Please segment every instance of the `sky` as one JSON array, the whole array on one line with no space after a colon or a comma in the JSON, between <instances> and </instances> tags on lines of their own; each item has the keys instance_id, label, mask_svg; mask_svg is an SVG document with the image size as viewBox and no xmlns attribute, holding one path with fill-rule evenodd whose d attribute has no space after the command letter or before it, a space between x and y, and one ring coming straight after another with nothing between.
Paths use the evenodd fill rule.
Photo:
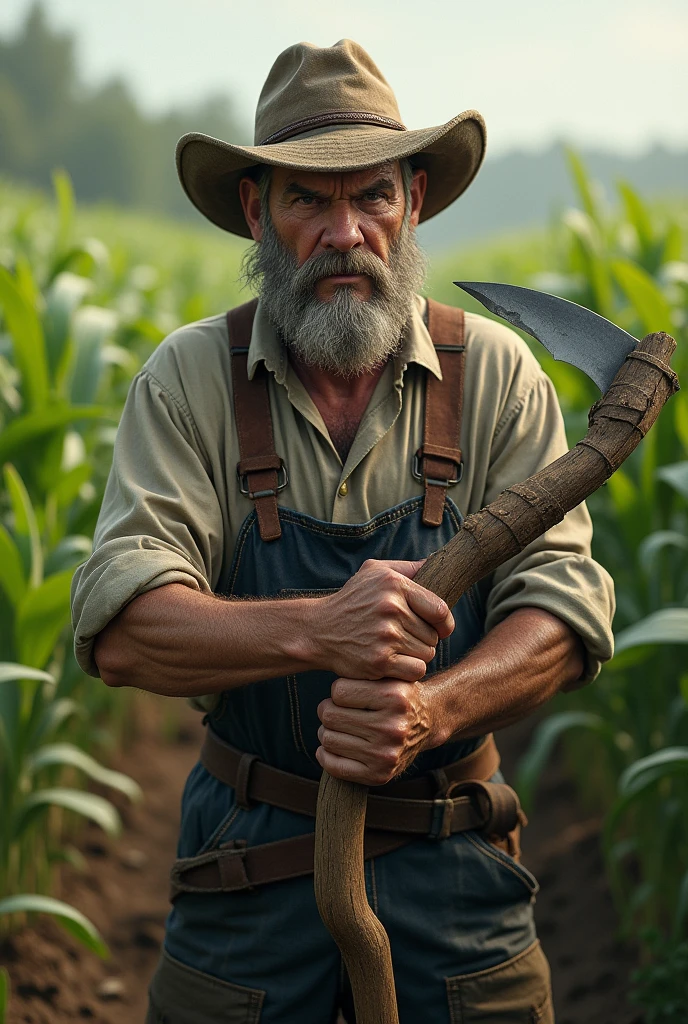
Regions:
<instances>
[{"instance_id":1,"label":"sky","mask_svg":"<svg viewBox=\"0 0 688 1024\"><path fill-rule=\"evenodd\" d=\"M124 77L145 109L157 112L219 92L233 96L242 121L250 126L261 86L277 53L299 39L327 46L348 35L367 49L395 89L405 124L410 128L440 124L464 109L477 108L487 120L489 152L493 155L515 148L536 149L559 139L636 154L658 141L674 148L688 145L688 2L682 0L346 0L192 0L44 0L51 24L76 31L83 81L91 86L116 75ZM32 0L0 0L0 35L16 32Z\"/></svg>"}]
</instances>

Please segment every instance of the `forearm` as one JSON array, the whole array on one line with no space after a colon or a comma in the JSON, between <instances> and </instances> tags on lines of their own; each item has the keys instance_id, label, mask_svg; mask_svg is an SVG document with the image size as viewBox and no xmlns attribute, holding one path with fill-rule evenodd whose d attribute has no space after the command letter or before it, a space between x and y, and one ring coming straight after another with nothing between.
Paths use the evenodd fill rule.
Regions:
<instances>
[{"instance_id":1,"label":"forearm","mask_svg":"<svg viewBox=\"0 0 688 1024\"><path fill-rule=\"evenodd\" d=\"M316 669L373 680L391 676L416 682L435 653L438 637L449 636L455 623L445 603L411 581L421 562L367 561L341 589L325 597L227 601L175 583L160 587L134 599L97 636L94 654L101 676L109 686L129 685L170 696L188 697L214 693L268 679Z\"/></svg>"},{"instance_id":2,"label":"forearm","mask_svg":"<svg viewBox=\"0 0 688 1024\"><path fill-rule=\"evenodd\" d=\"M584 668L583 644L577 634L559 618L537 607L516 610L493 629L455 666L424 681L433 707L433 734L426 746L435 747L449 740L477 736L502 728L530 714L568 684L579 678Z\"/></svg>"},{"instance_id":3,"label":"forearm","mask_svg":"<svg viewBox=\"0 0 688 1024\"><path fill-rule=\"evenodd\" d=\"M273 677L303 671L311 667L312 654L309 639L313 633L314 599L229 601L199 592L180 584L171 584L142 595L130 603L98 636L95 647L95 659L104 681L111 686L132 686L168 696L189 697L213 693Z\"/></svg>"}]
</instances>

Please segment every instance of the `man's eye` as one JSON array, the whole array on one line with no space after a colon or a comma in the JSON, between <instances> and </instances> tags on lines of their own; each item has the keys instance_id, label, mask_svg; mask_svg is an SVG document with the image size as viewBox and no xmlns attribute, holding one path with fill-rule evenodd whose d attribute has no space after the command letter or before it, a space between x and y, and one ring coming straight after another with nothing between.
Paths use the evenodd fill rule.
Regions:
<instances>
[{"instance_id":1,"label":"man's eye","mask_svg":"<svg viewBox=\"0 0 688 1024\"><path fill-rule=\"evenodd\" d=\"M365 201L372 202L380 200L386 197L380 192L372 191L365 193L363 197Z\"/></svg>"},{"instance_id":2,"label":"man's eye","mask_svg":"<svg viewBox=\"0 0 688 1024\"><path fill-rule=\"evenodd\" d=\"M314 204L316 200L314 196L301 196L297 198L296 203L302 205L309 206Z\"/></svg>"}]
</instances>

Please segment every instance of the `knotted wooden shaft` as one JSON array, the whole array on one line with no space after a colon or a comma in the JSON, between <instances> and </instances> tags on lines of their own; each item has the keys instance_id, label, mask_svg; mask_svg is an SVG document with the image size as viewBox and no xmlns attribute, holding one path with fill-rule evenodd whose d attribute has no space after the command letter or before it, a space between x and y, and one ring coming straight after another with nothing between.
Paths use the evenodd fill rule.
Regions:
<instances>
[{"instance_id":1,"label":"knotted wooden shaft","mask_svg":"<svg viewBox=\"0 0 688 1024\"><path fill-rule=\"evenodd\" d=\"M590 411L588 434L572 450L522 483L506 489L493 503L465 519L460 531L445 546L427 559L414 580L453 606L468 588L508 560L553 526L603 484L636 447L656 419L668 398L678 389L678 379L668 365L675 348L675 340L664 332L647 335L622 365L608 391ZM315 893L320 915L340 948L351 982L358 1024L399 1024L389 942L386 932L368 904L365 891L363 845L367 787L333 778L324 771L320 786L315 832Z\"/></svg>"}]
</instances>

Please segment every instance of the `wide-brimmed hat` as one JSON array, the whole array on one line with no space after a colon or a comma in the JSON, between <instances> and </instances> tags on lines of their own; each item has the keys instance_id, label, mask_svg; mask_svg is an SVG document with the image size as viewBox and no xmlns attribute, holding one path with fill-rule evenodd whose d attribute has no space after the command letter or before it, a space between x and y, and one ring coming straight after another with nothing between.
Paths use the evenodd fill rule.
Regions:
<instances>
[{"instance_id":1,"label":"wide-brimmed hat","mask_svg":"<svg viewBox=\"0 0 688 1024\"><path fill-rule=\"evenodd\" d=\"M322 172L359 170L393 160L412 158L413 165L427 169L428 183L420 219L425 221L447 207L469 186L479 168L485 153L485 124L479 112L466 110L441 126L408 131L402 122L393 90L365 50L353 41L345 39L325 49L306 42L293 45L278 56L263 87L256 110L254 146L240 146L197 133L185 134L177 145L177 169L182 186L194 205L211 221L234 234L250 237L239 197L239 181L255 165L268 165Z\"/></svg>"}]
</instances>

